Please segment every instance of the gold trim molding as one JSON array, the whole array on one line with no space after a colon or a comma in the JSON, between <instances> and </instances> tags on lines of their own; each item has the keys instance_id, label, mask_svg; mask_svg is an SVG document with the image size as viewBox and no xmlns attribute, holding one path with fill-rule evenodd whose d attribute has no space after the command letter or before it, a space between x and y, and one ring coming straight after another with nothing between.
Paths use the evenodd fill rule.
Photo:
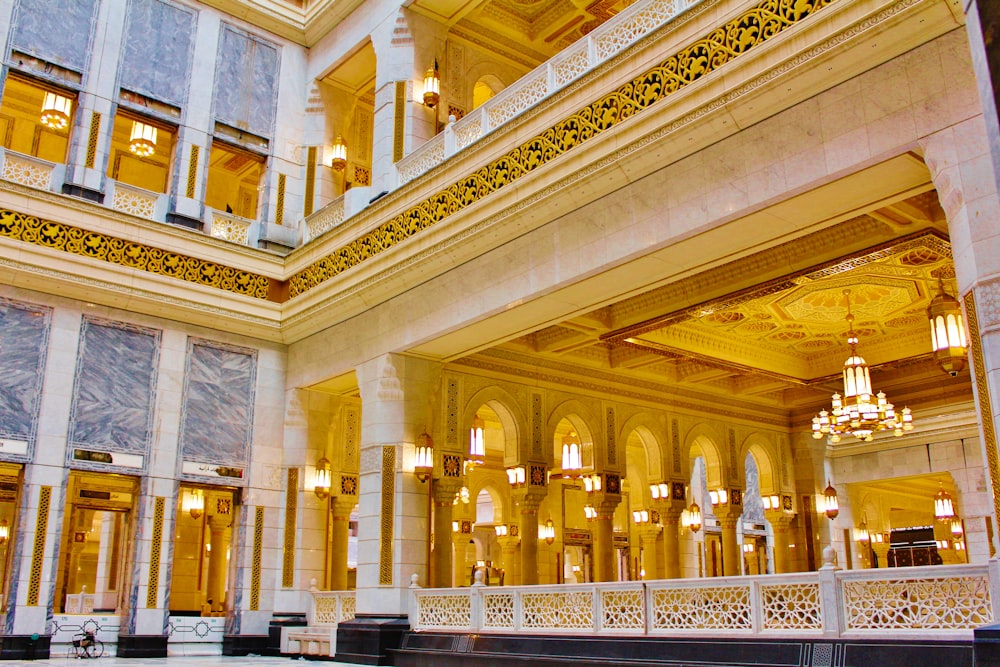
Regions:
<instances>
[{"instance_id":1,"label":"gold trim molding","mask_svg":"<svg viewBox=\"0 0 1000 667\"><path fill-rule=\"evenodd\" d=\"M299 472L298 468L289 468L287 478L283 553L282 568L282 587L289 588L294 585L295 534L296 528Z\"/></svg>"},{"instance_id":2,"label":"gold trim molding","mask_svg":"<svg viewBox=\"0 0 1000 667\"><path fill-rule=\"evenodd\" d=\"M153 527L147 592L146 607L151 609L157 607L163 529L165 506L165 497L156 497L154 508Z\"/></svg>"},{"instance_id":3,"label":"gold trim molding","mask_svg":"<svg viewBox=\"0 0 1000 667\"><path fill-rule=\"evenodd\" d=\"M52 487L42 485L39 495L38 510L35 531L26 602L26 606L38 606L41 580L51 499Z\"/></svg>"},{"instance_id":4,"label":"gold trim molding","mask_svg":"<svg viewBox=\"0 0 1000 667\"><path fill-rule=\"evenodd\" d=\"M497 159L362 236L337 249L291 277L289 284L289 298L293 298L382 252L523 177L538 168L718 69L754 47L785 31L836 0L763 0L740 16L713 31L596 101L581 109ZM397 81L397 115L399 90Z\"/></svg>"},{"instance_id":5,"label":"gold trim molding","mask_svg":"<svg viewBox=\"0 0 1000 667\"><path fill-rule=\"evenodd\" d=\"M0 236L150 273L169 277L263 300L268 299L271 280L265 276L100 233L6 209L0 209Z\"/></svg>"},{"instance_id":6,"label":"gold trim molding","mask_svg":"<svg viewBox=\"0 0 1000 667\"><path fill-rule=\"evenodd\" d=\"M381 474L382 478L381 499L380 549L379 570L379 585L393 585L393 543L394 533L393 528L394 510L395 472L396 450L395 446L383 446Z\"/></svg>"},{"instance_id":7,"label":"gold trim molding","mask_svg":"<svg viewBox=\"0 0 1000 667\"><path fill-rule=\"evenodd\" d=\"M974 381L976 386L977 406L984 439L984 445L991 485L994 517L1000 518L1000 459L998 455L996 432L993 418L991 398L987 379L974 289L963 297L968 322Z\"/></svg>"},{"instance_id":8,"label":"gold trim molding","mask_svg":"<svg viewBox=\"0 0 1000 667\"><path fill-rule=\"evenodd\" d=\"M250 596L250 611L258 611L260 606L261 573L262 565L262 550L264 515L264 508L258 505L255 509L252 558Z\"/></svg>"}]
</instances>

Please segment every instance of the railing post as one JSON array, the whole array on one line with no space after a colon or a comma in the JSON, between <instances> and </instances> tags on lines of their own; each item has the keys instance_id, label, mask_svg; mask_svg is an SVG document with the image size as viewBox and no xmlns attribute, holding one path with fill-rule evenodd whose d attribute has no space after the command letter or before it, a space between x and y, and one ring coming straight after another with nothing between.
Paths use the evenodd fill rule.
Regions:
<instances>
[{"instance_id":1,"label":"railing post","mask_svg":"<svg viewBox=\"0 0 1000 667\"><path fill-rule=\"evenodd\" d=\"M839 569L836 563L836 553L832 546L827 546L824 550L824 564L818 572L822 613L823 617L823 635L829 637L839 637L842 631L843 621L836 573Z\"/></svg>"},{"instance_id":2,"label":"railing post","mask_svg":"<svg viewBox=\"0 0 1000 667\"><path fill-rule=\"evenodd\" d=\"M310 626L314 624L316 613L316 603L315 592L317 591L315 578L310 580L309 594L310 592L310 599L307 608L307 625Z\"/></svg>"},{"instance_id":3,"label":"railing post","mask_svg":"<svg viewBox=\"0 0 1000 667\"><path fill-rule=\"evenodd\" d=\"M751 627L754 634L759 635L763 628L763 605L761 588L759 578L754 577L750 582Z\"/></svg>"},{"instance_id":4,"label":"railing post","mask_svg":"<svg viewBox=\"0 0 1000 667\"><path fill-rule=\"evenodd\" d=\"M602 601L600 593L600 589L596 585L592 585L591 591L592 603L593 629L594 633L600 633L603 628L603 610Z\"/></svg>"},{"instance_id":5,"label":"railing post","mask_svg":"<svg viewBox=\"0 0 1000 667\"><path fill-rule=\"evenodd\" d=\"M413 573L411 576L411 582L409 587L410 591L410 602L408 612L408 618L411 628L415 627L416 623L419 619L419 604L417 598L417 591L421 589L421 587L418 583L419 577L417 573Z\"/></svg>"},{"instance_id":6,"label":"railing post","mask_svg":"<svg viewBox=\"0 0 1000 667\"><path fill-rule=\"evenodd\" d=\"M483 617L484 609L482 593L485 587L484 582L484 572L482 568L476 568L474 575L474 582L470 588L470 628L473 632L477 632L483 627L484 621Z\"/></svg>"},{"instance_id":7,"label":"railing post","mask_svg":"<svg viewBox=\"0 0 1000 667\"><path fill-rule=\"evenodd\" d=\"M453 155L457 152L457 145L454 127L456 120L455 115L449 115L447 122L444 128L443 135L444 156L447 158Z\"/></svg>"},{"instance_id":8,"label":"railing post","mask_svg":"<svg viewBox=\"0 0 1000 667\"><path fill-rule=\"evenodd\" d=\"M990 593L994 623L1000 622L1000 558L995 557L988 560L988 572Z\"/></svg>"}]
</instances>

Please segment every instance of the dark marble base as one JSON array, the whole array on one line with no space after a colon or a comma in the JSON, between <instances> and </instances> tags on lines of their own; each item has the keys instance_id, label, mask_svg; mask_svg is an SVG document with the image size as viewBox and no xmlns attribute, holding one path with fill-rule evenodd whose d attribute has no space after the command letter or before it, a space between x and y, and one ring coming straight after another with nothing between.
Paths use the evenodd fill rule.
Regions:
<instances>
[{"instance_id":1,"label":"dark marble base","mask_svg":"<svg viewBox=\"0 0 1000 667\"><path fill-rule=\"evenodd\" d=\"M168 212L165 217L167 223L199 231L203 231L205 223L201 219L194 218L176 213Z\"/></svg>"},{"instance_id":2,"label":"dark marble base","mask_svg":"<svg viewBox=\"0 0 1000 667\"><path fill-rule=\"evenodd\" d=\"M167 657L167 645L168 637L164 635L134 635L118 634L117 656L124 658L158 658Z\"/></svg>"},{"instance_id":3,"label":"dark marble base","mask_svg":"<svg viewBox=\"0 0 1000 667\"><path fill-rule=\"evenodd\" d=\"M268 643L264 655L277 656L281 654L280 651L281 632L283 627L306 627L308 624L305 613L283 613L275 612L272 617L269 623L268 634Z\"/></svg>"},{"instance_id":4,"label":"dark marble base","mask_svg":"<svg viewBox=\"0 0 1000 667\"><path fill-rule=\"evenodd\" d=\"M103 204L105 196L103 192L72 183L64 183L62 187L62 193L68 195L81 198L90 201L100 204Z\"/></svg>"},{"instance_id":5,"label":"dark marble base","mask_svg":"<svg viewBox=\"0 0 1000 667\"><path fill-rule=\"evenodd\" d=\"M36 635L12 635L0 637L0 660L46 660L50 658L50 637Z\"/></svg>"},{"instance_id":6,"label":"dark marble base","mask_svg":"<svg viewBox=\"0 0 1000 667\"><path fill-rule=\"evenodd\" d=\"M974 641L975 667L1000 667L1000 624L995 624L978 628L974 632Z\"/></svg>"},{"instance_id":7,"label":"dark marble base","mask_svg":"<svg viewBox=\"0 0 1000 667\"><path fill-rule=\"evenodd\" d=\"M390 665L394 664L390 651L398 649L409 629L409 624L406 616L359 615L351 621L340 623L337 630L337 646L335 660L349 663L371 665Z\"/></svg>"},{"instance_id":8,"label":"dark marble base","mask_svg":"<svg viewBox=\"0 0 1000 667\"><path fill-rule=\"evenodd\" d=\"M391 652L396 667L501 667L507 665L530 667L553 665L635 667L711 665L738 667L974 667L972 642L895 641L758 639L730 639L608 638L522 635L473 635L442 633L407 633L400 648Z\"/></svg>"},{"instance_id":9,"label":"dark marble base","mask_svg":"<svg viewBox=\"0 0 1000 667\"><path fill-rule=\"evenodd\" d=\"M222 649L222 654L228 656L245 656L250 654L261 655L267 650L269 635L224 635Z\"/></svg>"}]
</instances>

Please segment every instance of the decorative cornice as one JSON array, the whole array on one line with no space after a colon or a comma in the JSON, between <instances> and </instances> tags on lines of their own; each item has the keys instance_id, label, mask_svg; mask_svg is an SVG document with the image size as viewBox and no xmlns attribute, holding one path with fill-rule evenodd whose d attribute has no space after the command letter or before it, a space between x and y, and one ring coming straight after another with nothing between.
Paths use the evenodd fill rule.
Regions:
<instances>
[{"instance_id":1,"label":"decorative cornice","mask_svg":"<svg viewBox=\"0 0 1000 667\"><path fill-rule=\"evenodd\" d=\"M584 143L713 72L750 50L811 16L836 0L801 0L793 5L772 0L763 0L740 16L689 45L621 87L569 116L490 163L380 225L372 231L342 246L293 276L289 282L289 297L293 298L360 264L512 183L563 154ZM652 141L652 137L645 137L644 144Z\"/></svg>"}]
</instances>

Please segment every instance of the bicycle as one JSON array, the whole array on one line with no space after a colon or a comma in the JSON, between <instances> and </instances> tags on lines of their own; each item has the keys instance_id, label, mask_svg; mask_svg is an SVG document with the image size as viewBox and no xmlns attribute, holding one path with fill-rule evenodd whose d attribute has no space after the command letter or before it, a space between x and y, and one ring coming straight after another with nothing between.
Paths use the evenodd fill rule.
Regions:
<instances>
[{"instance_id":1,"label":"bicycle","mask_svg":"<svg viewBox=\"0 0 1000 667\"><path fill-rule=\"evenodd\" d=\"M73 637L72 644L74 651L74 657L84 659L93 659L100 658L104 652L104 645L102 641L97 639L93 631L85 630Z\"/></svg>"}]
</instances>

